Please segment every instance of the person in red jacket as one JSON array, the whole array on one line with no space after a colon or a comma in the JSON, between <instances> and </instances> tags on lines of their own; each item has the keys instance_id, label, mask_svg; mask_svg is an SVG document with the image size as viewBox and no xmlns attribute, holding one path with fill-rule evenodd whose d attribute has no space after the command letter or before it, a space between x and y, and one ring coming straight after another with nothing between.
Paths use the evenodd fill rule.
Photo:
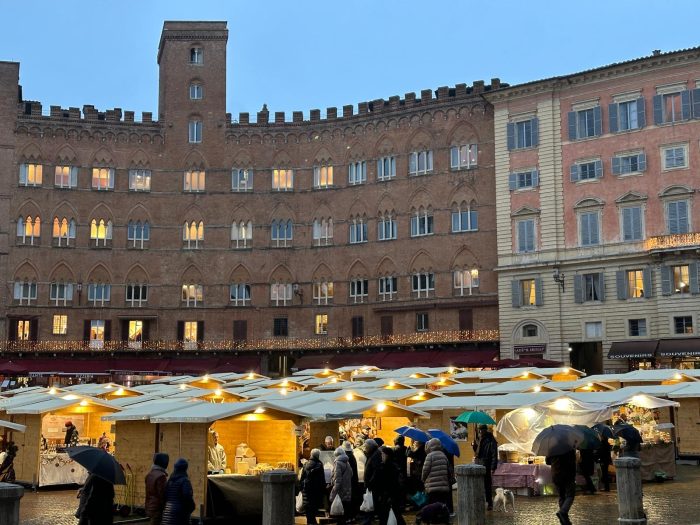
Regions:
<instances>
[{"instance_id":1,"label":"person in red jacket","mask_svg":"<svg viewBox=\"0 0 700 525\"><path fill-rule=\"evenodd\" d=\"M169 456L164 453L155 453L153 460L153 465L150 471L145 478L146 493L145 506L146 515L150 518L150 525L160 525L162 520L162 515L165 504L165 491L168 475L166 470L169 463Z\"/></svg>"}]
</instances>

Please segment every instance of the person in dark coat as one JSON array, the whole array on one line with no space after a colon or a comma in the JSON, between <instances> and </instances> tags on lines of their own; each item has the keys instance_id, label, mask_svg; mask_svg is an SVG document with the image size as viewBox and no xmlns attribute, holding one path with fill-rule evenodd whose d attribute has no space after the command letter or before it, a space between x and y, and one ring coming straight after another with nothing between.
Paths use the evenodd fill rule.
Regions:
<instances>
[{"instance_id":1,"label":"person in dark coat","mask_svg":"<svg viewBox=\"0 0 700 525\"><path fill-rule=\"evenodd\" d=\"M601 469L601 480L603 484L603 489L606 493L610 491L610 480L609 467L612 463L611 452L611 446L607 437L601 436L600 440L601 444L597 451L598 462L600 463Z\"/></svg>"},{"instance_id":2,"label":"person in dark coat","mask_svg":"<svg viewBox=\"0 0 700 525\"><path fill-rule=\"evenodd\" d=\"M479 425L479 440L477 446L476 454L475 458L477 463L486 467L486 473L484 477L485 498L488 506L488 510L493 510L493 502L492 475L496 470L498 463L498 445L493 435L488 429L487 425Z\"/></svg>"},{"instance_id":3,"label":"person in dark coat","mask_svg":"<svg viewBox=\"0 0 700 525\"><path fill-rule=\"evenodd\" d=\"M379 449L381 458L381 462L378 467L375 476L375 489L372 491L374 500L375 510L378 516L380 525L386 525L388 520L390 510L393 510L398 525L406 525L402 515L404 502L401 498L402 494L399 484L399 472L394 459L394 451L391 447L383 446Z\"/></svg>"},{"instance_id":4,"label":"person in dark coat","mask_svg":"<svg viewBox=\"0 0 700 525\"><path fill-rule=\"evenodd\" d=\"M175 462L174 469L166 485L165 494L165 505L162 518L161 525L189 525L190 521L190 517L195 508L192 486L187 473L188 463L184 458L180 458Z\"/></svg>"},{"instance_id":5,"label":"person in dark coat","mask_svg":"<svg viewBox=\"0 0 700 525\"><path fill-rule=\"evenodd\" d=\"M114 487L112 483L94 474L90 473L83 487L80 491L80 497L78 509L75 515L78 520L78 525L110 525L114 522L112 513L114 497Z\"/></svg>"},{"instance_id":6,"label":"person in dark coat","mask_svg":"<svg viewBox=\"0 0 700 525\"><path fill-rule=\"evenodd\" d=\"M343 448L348 458L348 463L352 470L351 487L352 495L350 507L350 511L348 514L348 519L353 519L359 510L362 500L362 494L360 487L358 473L357 461L354 454L352 443L346 440L343 444Z\"/></svg>"},{"instance_id":7,"label":"person in dark coat","mask_svg":"<svg viewBox=\"0 0 700 525\"><path fill-rule=\"evenodd\" d=\"M574 450L560 455L546 456L546 463L551 466L551 470L552 480L558 491L559 495L559 509L556 515L562 525L571 525L572 523L568 515L570 509L573 503L575 497L576 459L576 454Z\"/></svg>"},{"instance_id":8,"label":"person in dark coat","mask_svg":"<svg viewBox=\"0 0 700 525\"><path fill-rule=\"evenodd\" d=\"M405 444L405 440L404 436L399 436L394 439L393 455L393 459L399 471L399 485L401 493L400 500L405 503L406 497L408 475L407 468L407 454L408 450Z\"/></svg>"},{"instance_id":9,"label":"person in dark coat","mask_svg":"<svg viewBox=\"0 0 700 525\"><path fill-rule=\"evenodd\" d=\"M592 476L595 468L595 464L594 451L591 449L582 449L580 451L579 468L581 473L585 480L586 485L585 486L584 491L594 494L596 493L596 488L592 480Z\"/></svg>"},{"instance_id":10,"label":"person in dark coat","mask_svg":"<svg viewBox=\"0 0 700 525\"><path fill-rule=\"evenodd\" d=\"M450 495L451 491L451 479L452 475L448 459L443 450L439 439L433 438L428 441L425 447L427 454L423 467L422 478L428 498L429 503L441 502L449 506Z\"/></svg>"},{"instance_id":11,"label":"person in dark coat","mask_svg":"<svg viewBox=\"0 0 700 525\"><path fill-rule=\"evenodd\" d=\"M423 465L426 457L425 446L423 442L417 441L414 440L406 452L407 458L411 459L409 470L409 478L407 481L407 491L410 495L423 490L423 485L421 480Z\"/></svg>"},{"instance_id":12,"label":"person in dark coat","mask_svg":"<svg viewBox=\"0 0 700 525\"><path fill-rule=\"evenodd\" d=\"M79 438L79 434L77 429L75 425L70 421L65 421L65 428L64 445L69 446L77 446Z\"/></svg>"},{"instance_id":13,"label":"person in dark coat","mask_svg":"<svg viewBox=\"0 0 700 525\"><path fill-rule=\"evenodd\" d=\"M323 501L326 491L325 473L323 465L320 460L320 449L312 449L310 455L310 459L306 462L302 471L301 481L301 486L307 523L307 525L314 525L317 523L316 516L317 512Z\"/></svg>"},{"instance_id":14,"label":"person in dark coat","mask_svg":"<svg viewBox=\"0 0 700 525\"><path fill-rule=\"evenodd\" d=\"M144 507L146 514L150 519L150 525L160 525L162 520L163 509L165 505L165 492L168 475L166 470L169 462L169 456L164 453L155 453L153 460L153 465L150 470L145 479L146 494Z\"/></svg>"},{"instance_id":15,"label":"person in dark coat","mask_svg":"<svg viewBox=\"0 0 700 525\"><path fill-rule=\"evenodd\" d=\"M349 458L342 447L338 447L334 453L335 458L333 472L331 479L331 490L329 500L332 505L336 497L339 496L343 506L343 514L337 517L337 525L345 525L350 516L352 497L352 478L353 474L349 462Z\"/></svg>"},{"instance_id":16,"label":"person in dark coat","mask_svg":"<svg viewBox=\"0 0 700 525\"><path fill-rule=\"evenodd\" d=\"M2 463L0 463L0 482L14 483L16 478L14 467L14 460L17 454L18 448L13 441L9 441L7 445Z\"/></svg>"},{"instance_id":17,"label":"person in dark coat","mask_svg":"<svg viewBox=\"0 0 700 525\"><path fill-rule=\"evenodd\" d=\"M632 425L628 423L627 416L625 413L620 413L619 417L614 426L613 427L613 431L616 435L620 432L624 430L625 445L621 453L620 457L632 457L639 458L639 454L641 449L642 439L641 435L637 429Z\"/></svg>"},{"instance_id":18,"label":"person in dark coat","mask_svg":"<svg viewBox=\"0 0 700 525\"><path fill-rule=\"evenodd\" d=\"M367 439L363 445L363 452L367 458L364 469L364 480L365 488L371 492L374 498L375 494L380 492L382 488L381 485L382 481L379 475L379 471L382 463L382 456L378 446L374 439ZM375 503L375 511L371 512L364 512L362 524L369 525L376 510L376 500Z\"/></svg>"}]
</instances>

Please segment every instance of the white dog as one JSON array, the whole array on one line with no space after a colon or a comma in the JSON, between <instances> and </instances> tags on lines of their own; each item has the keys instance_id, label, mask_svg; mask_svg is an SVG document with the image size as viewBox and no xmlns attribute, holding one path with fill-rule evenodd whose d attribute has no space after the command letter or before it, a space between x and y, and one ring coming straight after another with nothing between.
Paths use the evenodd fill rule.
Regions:
<instances>
[{"instance_id":1,"label":"white dog","mask_svg":"<svg viewBox=\"0 0 700 525\"><path fill-rule=\"evenodd\" d=\"M496 494L493 500L493 506L495 511L508 512L507 507L509 503L513 512L515 511L514 505L515 499L515 495L511 490L500 488L496 488Z\"/></svg>"}]
</instances>

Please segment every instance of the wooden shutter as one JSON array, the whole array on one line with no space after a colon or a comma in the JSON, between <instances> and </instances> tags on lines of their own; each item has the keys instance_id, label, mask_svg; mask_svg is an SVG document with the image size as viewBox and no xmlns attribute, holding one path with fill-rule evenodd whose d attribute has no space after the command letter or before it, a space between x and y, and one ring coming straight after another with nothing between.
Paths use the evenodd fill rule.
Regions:
<instances>
[{"instance_id":1,"label":"wooden shutter","mask_svg":"<svg viewBox=\"0 0 700 525\"><path fill-rule=\"evenodd\" d=\"M627 283L627 271L616 271L616 280L617 298L621 300L625 300L628 298L627 294L628 290Z\"/></svg>"},{"instance_id":2,"label":"wooden shutter","mask_svg":"<svg viewBox=\"0 0 700 525\"><path fill-rule=\"evenodd\" d=\"M536 295L535 304L537 306L542 306L543 304L543 282L541 278L536 278L535 281L535 297Z\"/></svg>"},{"instance_id":3,"label":"wooden shutter","mask_svg":"<svg viewBox=\"0 0 700 525\"><path fill-rule=\"evenodd\" d=\"M247 320L234 320L233 323L233 341L247 341Z\"/></svg>"},{"instance_id":4,"label":"wooden shutter","mask_svg":"<svg viewBox=\"0 0 700 525\"><path fill-rule=\"evenodd\" d=\"M11 341L16 341L17 339L17 325L19 321L19 319L15 318L9 318L8 321L9 325L8 334L8 339Z\"/></svg>"},{"instance_id":5,"label":"wooden shutter","mask_svg":"<svg viewBox=\"0 0 700 525\"><path fill-rule=\"evenodd\" d=\"M677 202L673 201L667 203L667 222L668 220L667 229L669 234L675 234L680 233L678 227L678 211Z\"/></svg>"},{"instance_id":6,"label":"wooden shutter","mask_svg":"<svg viewBox=\"0 0 700 525\"><path fill-rule=\"evenodd\" d=\"M513 191L517 189L517 174L513 173L512 173L510 174L509 175L509 191Z\"/></svg>"},{"instance_id":7,"label":"wooden shutter","mask_svg":"<svg viewBox=\"0 0 700 525\"><path fill-rule=\"evenodd\" d=\"M673 291L672 282L672 268L668 266L661 266L660 269L661 273L662 295L667 296L672 295Z\"/></svg>"},{"instance_id":8,"label":"wooden shutter","mask_svg":"<svg viewBox=\"0 0 700 525\"><path fill-rule=\"evenodd\" d=\"M595 161L595 175L597 179L599 179L603 177L603 164L601 159Z\"/></svg>"},{"instance_id":9,"label":"wooden shutter","mask_svg":"<svg viewBox=\"0 0 700 525\"><path fill-rule=\"evenodd\" d=\"M662 99L662 95L653 95L653 110L654 122L657 126L663 123Z\"/></svg>"},{"instance_id":10,"label":"wooden shutter","mask_svg":"<svg viewBox=\"0 0 700 525\"><path fill-rule=\"evenodd\" d=\"M623 240L625 241L632 240L633 238L632 217L631 208L623 208L622 212L623 218Z\"/></svg>"},{"instance_id":11,"label":"wooden shutter","mask_svg":"<svg viewBox=\"0 0 700 525\"><path fill-rule=\"evenodd\" d=\"M90 339L90 335L91 321L89 320L84 320L83 340L85 341L89 341Z\"/></svg>"},{"instance_id":12,"label":"wooden shutter","mask_svg":"<svg viewBox=\"0 0 700 525\"><path fill-rule=\"evenodd\" d=\"M29 320L30 329L29 332L29 340L33 341L37 341L38 339L38 324L39 320L36 318ZM696 273L697 275L697 271L696 269Z\"/></svg>"},{"instance_id":13,"label":"wooden shutter","mask_svg":"<svg viewBox=\"0 0 700 525\"><path fill-rule=\"evenodd\" d=\"M364 324L362 316L356 316L351 318L351 325L352 337L353 339L360 338L364 337Z\"/></svg>"},{"instance_id":14,"label":"wooden shutter","mask_svg":"<svg viewBox=\"0 0 700 525\"><path fill-rule=\"evenodd\" d=\"M393 334L393 316L382 316L380 319L381 328L380 326L381 336L389 336Z\"/></svg>"},{"instance_id":15,"label":"wooden shutter","mask_svg":"<svg viewBox=\"0 0 700 525\"><path fill-rule=\"evenodd\" d=\"M598 276L599 291L598 298L601 302L605 300L605 273L601 272L597 274Z\"/></svg>"},{"instance_id":16,"label":"wooden shutter","mask_svg":"<svg viewBox=\"0 0 700 525\"><path fill-rule=\"evenodd\" d=\"M696 294L700 293L698 282L698 264L694 262L689 264L689 280L690 290L691 294Z\"/></svg>"},{"instance_id":17,"label":"wooden shutter","mask_svg":"<svg viewBox=\"0 0 700 525\"><path fill-rule=\"evenodd\" d=\"M150 328L152 321L150 320L143 320L142 337L142 341L149 341L150 339Z\"/></svg>"},{"instance_id":18,"label":"wooden shutter","mask_svg":"<svg viewBox=\"0 0 700 525\"><path fill-rule=\"evenodd\" d=\"M645 105L645 100L642 96L636 100L637 106L637 111L638 129L644 128L646 124Z\"/></svg>"},{"instance_id":19,"label":"wooden shutter","mask_svg":"<svg viewBox=\"0 0 700 525\"><path fill-rule=\"evenodd\" d=\"M641 152L638 156L638 171L642 172L646 170L646 154Z\"/></svg>"},{"instance_id":20,"label":"wooden shutter","mask_svg":"<svg viewBox=\"0 0 700 525\"><path fill-rule=\"evenodd\" d=\"M521 290L521 282L518 280L511 281L512 299L512 307L517 308L521 307L522 303Z\"/></svg>"},{"instance_id":21,"label":"wooden shutter","mask_svg":"<svg viewBox=\"0 0 700 525\"><path fill-rule=\"evenodd\" d=\"M632 218L632 232L634 240L642 240L642 217L641 219L642 207L635 207L630 209Z\"/></svg>"},{"instance_id":22,"label":"wooden shutter","mask_svg":"<svg viewBox=\"0 0 700 525\"><path fill-rule=\"evenodd\" d=\"M579 216L580 244L583 246L587 246L591 244L590 229L590 213L584 213Z\"/></svg>"},{"instance_id":23,"label":"wooden shutter","mask_svg":"<svg viewBox=\"0 0 700 525\"><path fill-rule=\"evenodd\" d=\"M598 136L602 135L602 111L600 106L593 107L594 121L594 136Z\"/></svg>"},{"instance_id":24,"label":"wooden shutter","mask_svg":"<svg viewBox=\"0 0 700 525\"><path fill-rule=\"evenodd\" d=\"M577 111L569 111L568 114L568 138L572 141L578 139L577 132Z\"/></svg>"},{"instance_id":25,"label":"wooden shutter","mask_svg":"<svg viewBox=\"0 0 700 525\"><path fill-rule=\"evenodd\" d=\"M460 309L459 312L459 331L469 331L473 330L473 309Z\"/></svg>"},{"instance_id":26,"label":"wooden shutter","mask_svg":"<svg viewBox=\"0 0 700 525\"><path fill-rule=\"evenodd\" d=\"M197 341L200 342L204 341L204 321L197 321Z\"/></svg>"},{"instance_id":27,"label":"wooden shutter","mask_svg":"<svg viewBox=\"0 0 700 525\"><path fill-rule=\"evenodd\" d=\"M652 268L648 267L643 269L643 277L644 297L649 298L654 296L653 281L653 272Z\"/></svg>"},{"instance_id":28,"label":"wooden shutter","mask_svg":"<svg viewBox=\"0 0 700 525\"><path fill-rule=\"evenodd\" d=\"M616 133L618 130L618 107L619 107L617 103L612 103L608 105L609 119L609 133Z\"/></svg>"},{"instance_id":29,"label":"wooden shutter","mask_svg":"<svg viewBox=\"0 0 700 525\"><path fill-rule=\"evenodd\" d=\"M613 175L617 175L621 174L621 159L618 157L613 156L611 160L612 160L612 171Z\"/></svg>"},{"instance_id":30,"label":"wooden shutter","mask_svg":"<svg viewBox=\"0 0 700 525\"><path fill-rule=\"evenodd\" d=\"M577 274L574 277L574 299L575 303L579 303L579 304L584 302L584 298L585 290L584 291L585 283L583 275Z\"/></svg>"},{"instance_id":31,"label":"wooden shutter","mask_svg":"<svg viewBox=\"0 0 700 525\"><path fill-rule=\"evenodd\" d=\"M110 341L111 339L111 324L112 324L111 320L105 320L104 331L104 340L106 341Z\"/></svg>"},{"instance_id":32,"label":"wooden shutter","mask_svg":"<svg viewBox=\"0 0 700 525\"><path fill-rule=\"evenodd\" d=\"M513 123L508 123L507 126L507 146L508 150L512 150L515 149L515 124Z\"/></svg>"},{"instance_id":33,"label":"wooden shutter","mask_svg":"<svg viewBox=\"0 0 700 525\"><path fill-rule=\"evenodd\" d=\"M128 328L129 330L129 320L120 320L119 323L119 327L121 339L123 341L128 341L129 337Z\"/></svg>"},{"instance_id":34,"label":"wooden shutter","mask_svg":"<svg viewBox=\"0 0 700 525\"><path fill-rule=\"evenodd\" d=\"M532 146L535 147L539 145L539 120L536 116L531 120L532 138Z\"/></svg>"},{"instance_id":35,"label":"wooden shutter","mask_svg":"<svg viewBox=\"0 0 700 525\"><path fill-rule=\"evenodd\" d=\"M692 102L692 116L696 119L700 119L700 88L696 89L693 89L691 94Z\"/></svg>"},{"instance_id":36,"label":"wooden shutter","mask_svg":"<svg viewBox=\"0 0 700 525\"><path fill-rule=\"evenodd\" d=\"M178 341L182 342L184 339L184 321L178 321L177 324L177 331L176 336Z\"/></svg>"},{"instance_id":37,"label":"wooden shutter","mask_svg":"<svg viewBox=\"0 0 700 525\"><path fill-rule=\"evenodd\" d=\"M589 225L590 245L596 245L600 244L600 235L599 216L599 212L594 212L589 215Z\"/></svg>"},{"instance_id":38,"label":"wooden shutter","mask_svg":"<svg viewBox=\"0 0 700 525\"><path fill-rule=\"evenodd\" d=\"M532 170L532 179L533 187L538 187L539 185L539 174L538 170Z\"/></svg>"},{"instance_id":39,"label":"wooden shutter","mask_svg":"<svg viewBox=\"0 0 700 525\"><path fill-rule=\"evenodd\" d=\"M573 164L570 168L570 178L571 182L578 182L579 180L579 174L580 172L579 167L577 164Z\"/></svg>"},{"instance_id":40,"label":"wooden shutter","mask_svg":"<svg viewBox=\"0 0 700 525\"><path fill-rule=\"evenodd\" d=\"M691 92L690 90L685 90L681 92L681 107L682 119L685 120L692 118Z\"/></svg>"}]
</instances>

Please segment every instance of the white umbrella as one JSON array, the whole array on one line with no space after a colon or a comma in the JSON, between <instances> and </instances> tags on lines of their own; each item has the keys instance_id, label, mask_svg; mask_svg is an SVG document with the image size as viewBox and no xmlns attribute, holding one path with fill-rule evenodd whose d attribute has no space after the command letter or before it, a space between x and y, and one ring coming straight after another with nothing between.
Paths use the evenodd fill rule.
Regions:
<instances>
[{"instance_id":1,"label":"white umbrella","mask_svg":"<svg viewBox=\"0 0 700 525\"><path fill-rule=\"evenodd\" d=\"M20 424L2 420L0 420L0 428L7 428L18 431L23 432L25 432L26 428L26 426Z\"/></svg>"}]
</instances>

